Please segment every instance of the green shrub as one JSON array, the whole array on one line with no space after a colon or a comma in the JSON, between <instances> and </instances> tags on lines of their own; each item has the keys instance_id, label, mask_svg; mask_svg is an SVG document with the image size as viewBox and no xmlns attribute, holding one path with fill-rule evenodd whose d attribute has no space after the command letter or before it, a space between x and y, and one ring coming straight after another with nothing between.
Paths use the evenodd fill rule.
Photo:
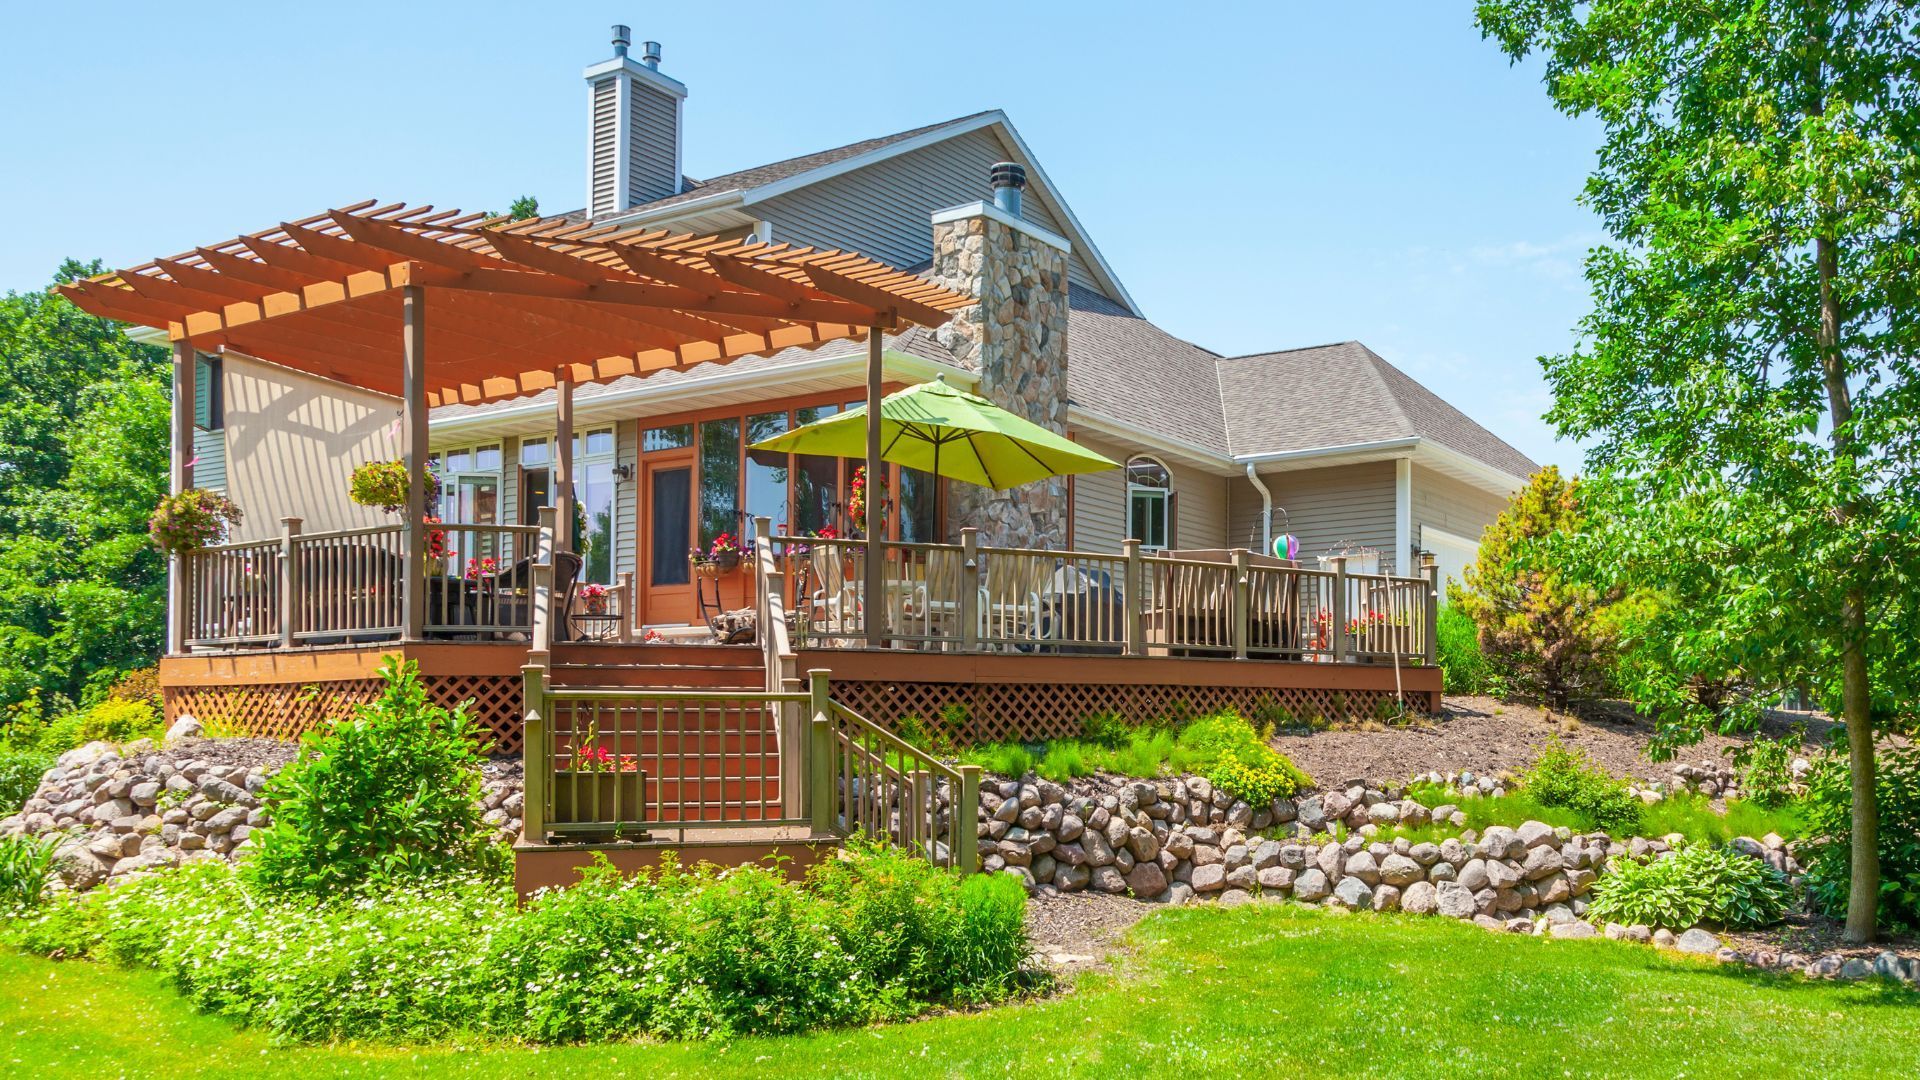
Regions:
<instances>
[{"instance_id":1,"label":"green shrub","mask_svg":"<svg viewBox=\"0 0 1920 1080\"><path fill-rule=\"evenodd\" d=\"M293 1041L442 1039L469 1034L549 1042L771 1033L908 1016L935 1002L989 1002L1020 988L1026 979L1025 892L1006 875L956 876L903 853L855 845L844 858L816 867L802 886L764 868L682 871L673 865L626 880L603 862L573 888L544 891L520 907L506 883L467 874L404 883L379 882L324 899L268 893L221 860L207 860L49 904L38 913L4 923L10 943L26 949L158 969L197 1006Z\"/></svg>"},{"instance_id":2,"label":"green shrub","mask_svg":"<svg viewBox=\"0 0 1920 1080\"><path fill-rule=\"evenodd\" d=\"M1881 879L1878 926L1894 934L1920 932L1920 748L1910 746L1881 750L1875 769L1879 816L1878 839ZM1845 753L1820 755L1808 777L1808 791L1803 801L1811 840L1802 856L1814 907L1838 919L1845 915L1850 884L1851 801L1850 773Z\"/></svg>"},{"instance_id":3,"label":"green shrub","mask_svg":"<svg viewBox=\"0 0 1920 1080\"><path fill-rule=\"evenodd\" d=\"M1567 746L1556 737L1549 740L1521 782L1522 791L1543 805L1565 808L1585 816L1594 828L1618 836L1631 834L1639 829L1642 819L1640 802L1627 789L1626 782L1609 774L1582 751Z\"/></svg>"},{"instance_id":4,"label":"green shrub","mask_svg":"<svg viewBox=\"0 0 1920 1080\"><path fill-rule=\"evenodd\" d=\"M1192 721L1178 736L1177 744L1204 762L1208 781L1257 807L1311 785L1311 780L1288 759L1267 744L1270 731L1257 730L1247 720L1230 710Z\"/></svg>"},{"instance_id":5,"label":"green shrub","mask_svg":"<svg viewBox=\"0 0 1920 1080\"><path fill-rule=\"evenodd\" d=\"M57 755L35 749L16 749L0 747L0 816L15 813L32 796L44 774L55 762Z\"/></svg>"},{"instance_id":6,"label":"green shrub","mask_svg":"<svg viewBox=\"0 0 1920 1080\"><path fill-rule=\"evenodd\" d=\"M1129 742L1137 729L1128 723L1122 715L1112 710L1105 710L1085 716L1082 722L1083 734L1088 741L1112 747L1122 746Z\"/></svg>"},{"instance_id":7,"label":"green shrub","mask_svg":"<svg viewBox=\"0 0 1920 1080\"><path fill-rule=\"evenodd\" d=\"M1794 797L1791 762L1803 740L1801 730L1772 739L1758 735L1734 755L1735 764L1741 768L1741 788L1746 799L1763 807L1776 808L1786 805Z\"/></svg>"},{"instance_id":8,"label":"green shrub","mask_svg":"<svg viewBox=\"0 0 1920 1080\"><path fill-rule=\"evenodd\" d=\"M1596 884L1589 911L1591 919L1683 930L1703 922L1735 929L1763 927L1780 921L1791 902L1791 890L1783 874L1759 860L1724 847L1693 844L1673 854L1641 863L1625 860L1614 862Z\"/></svg>"},{"instance_id":9,"label":"green shrub","mask_svg":"<svg viewBox=\"0 0 1920 1080\"><path fill-rule=\"evenodd\" d=\"M1457 695L1476 695L1489 693L1491 670L1480 647L1477 624L1458 605L1448 604L1440 609L1436 630L1438 661L1443 673L1444 692Z\"/></svg>"},{"instance_id":10,"label":"green shrub","mask_svg":"<svg viewBox=\"0 0 1920 1080\"><path fill-rule=\"evenodd\" d=\"M271 778L263 795L274 824L254 834L258 850L247 863L256 880L269 890L325 894L346 890L373 879L419 875L438 868L482 866L489 857L487 831L480 822L481 763L477 731L464 706L450 712L430 702L420 682L416 663L388 656L379 671L386 686L378 699L304 739L301 755Z\"/></svg>"},{"instance_id":11,"label":"green shrub","mask_svg":"<svg viewBox=\"0 0 1920 1080\"><path fill-rule=\"evenodd\" d=\"M58 835L36 836L21 834L0 837L0 914L16 913L39 906L54 875L55 869L55 853L63 838Z\"/></svg>"}]
</instances>

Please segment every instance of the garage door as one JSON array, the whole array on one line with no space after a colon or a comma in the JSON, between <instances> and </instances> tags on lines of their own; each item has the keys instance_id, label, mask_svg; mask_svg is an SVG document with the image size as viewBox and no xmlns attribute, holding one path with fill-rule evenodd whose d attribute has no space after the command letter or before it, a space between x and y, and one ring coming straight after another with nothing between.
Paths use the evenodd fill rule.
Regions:
<instances>
[{"instance_id":1,"label":"garage door","mask_svg":"<svg viewBox=\"0 0 1920 1080\"><path fill-rule=\"evenodd\" d=\"M1448 582L1465 584L1465 569L1477 559L1479 542L1424 525L1421 531L1421 543L1423 548L1435 554L1441 584L1440 597L1442 605L1446 603Z\"/></svg>"}]
</instances>

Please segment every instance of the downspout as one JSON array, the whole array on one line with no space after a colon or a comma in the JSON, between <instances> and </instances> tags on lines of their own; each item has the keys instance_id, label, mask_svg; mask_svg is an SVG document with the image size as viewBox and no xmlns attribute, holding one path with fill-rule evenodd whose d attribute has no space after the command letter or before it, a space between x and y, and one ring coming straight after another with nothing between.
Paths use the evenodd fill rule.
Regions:
<instances>
[{"instance_id":1,"label":"downspout","mask_svg":"<svg viewBox=\"0 0 1920 1080\"><path fill-rule=\"evenodd\" d=\"M1262 514L1261 518L1262 540L1261 554L1271 554L1273 542L1271 516L1273 503L1270 490L1258 476L1257 465L1249 461L1246 465L1246 474L1248 479L1260 493L1262 500Z\"/></svg>"}]
</instances>

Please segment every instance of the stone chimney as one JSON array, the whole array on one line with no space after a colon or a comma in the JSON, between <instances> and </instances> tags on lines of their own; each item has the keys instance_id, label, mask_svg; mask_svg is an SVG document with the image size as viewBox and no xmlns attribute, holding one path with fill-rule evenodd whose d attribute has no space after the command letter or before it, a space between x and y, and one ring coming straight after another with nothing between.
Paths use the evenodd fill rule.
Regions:
<instances>
[{"instance_id":1,"label":"stone chimney","mask_svg":"<svg viewBox=\"0 0 1920 1080\"><path fill-rule=\"evenodd\" d=\"M687 87L657 70L662 52L657 42L644 42L642 63L628 56L632 36L626 25L612 27L614 57L585 69L584 76L590 87L589 214L594 217L616 214L645 203L679 193L682 189L682 116Z\"/></svg>"},{"instance_id":2,"label":"stone chimney","mask_svg":"<svg viewBox=\"0 0 1920 1080\"><path fill-rule=\"evenodd\" d=\"M994 200L963 205L932 214L934 255L930 278L943 286L979 297L981 303L961 309L935 336L964 363L980 372L979 394L1038 425L1065 434L1067 413L1068 241L1020 217L1024 170L1012 162L993 166ZM979 528L983 544L1064 549L1069 525L1066 479L1054 478L1000 493L965 483L949 487L950 533L965 525Z\"/></svg>"}]
</instances>

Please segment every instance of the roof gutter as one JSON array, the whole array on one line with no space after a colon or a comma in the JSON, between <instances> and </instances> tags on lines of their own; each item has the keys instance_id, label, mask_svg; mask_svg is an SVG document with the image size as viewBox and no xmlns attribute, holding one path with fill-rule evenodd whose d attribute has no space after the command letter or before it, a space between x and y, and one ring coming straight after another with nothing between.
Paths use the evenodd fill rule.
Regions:
<instances>
[{"instance_id":1,"label":"roof gutter","mask_svg":"<svg viewBox=\"0 0 1920 1080\"><path fill-rule=\"evenodd\" d=\"M1397 450L1412 450L1424 441L1416 436L1373 441L1258 454L1236 455L1231 459L1236 463L1250 465L1274 463L1345 454L1392 451Z\"/></svg>"}]
</instances>

